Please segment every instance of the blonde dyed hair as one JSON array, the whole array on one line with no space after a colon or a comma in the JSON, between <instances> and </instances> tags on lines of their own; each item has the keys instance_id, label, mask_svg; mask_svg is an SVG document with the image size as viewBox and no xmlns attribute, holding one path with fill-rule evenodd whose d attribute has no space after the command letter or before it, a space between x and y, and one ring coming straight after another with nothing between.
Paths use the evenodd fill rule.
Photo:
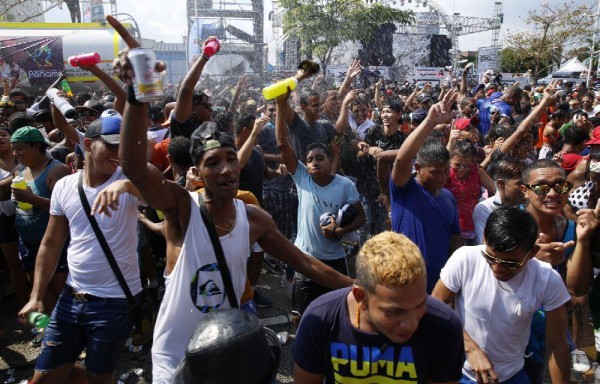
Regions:
<instances>
[{"instance_id":1,"label":"blonde dyed hair","mask_svg":"<svg viewBox=\"0 0 600 384\"><path fill-rule=\"evenodd\" d=\"M402 234L386 231L370 238L363 246L357 255L356 266L357 273L356 284L370 293L374 293L377 284L396 287L401 287L413 284L426 275L425 264L419 249L412 241Z\"/></svg>"}]
</instances>

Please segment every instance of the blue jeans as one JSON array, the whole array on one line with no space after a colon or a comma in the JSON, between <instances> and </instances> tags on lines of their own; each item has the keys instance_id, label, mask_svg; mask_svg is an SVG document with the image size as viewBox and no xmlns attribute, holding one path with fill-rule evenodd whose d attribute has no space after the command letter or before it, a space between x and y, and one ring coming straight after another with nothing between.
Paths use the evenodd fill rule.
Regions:
<instances>
[{"instance_id":1,"label":"blue jeans","mask_svg":"<svg viewBox=\"0 0 600 384\"><path fill-rule=\"evenodd\" d=\"M42 372L57 368L64 364L76 362L82 350L86 347L86 369L90 372L96 374L103 374L113 372L132 329L132 321L129 314L129 305L127 299L113 298L93 298L87 301L79 301L74 298L70 287L66 286L62 293L52 314L42 342L42 350L37 360L35 369ZM135 299L139 300L141 296L137 295Z\"/></svg>"},{"instance_id":2,"label":"blue jeans","mask_svg":"<svg viewBox=\"0 0 600 384\"><path fill-rule=\"evenodd\" d=\"M501 382L501 384L529 384L531 383L525 371L525 369L521 369L521 370L506 381ZM463 378L459 382L459 384L477 384L477 381L472 380L463 373Z\"/></svg>"}]
</instances>

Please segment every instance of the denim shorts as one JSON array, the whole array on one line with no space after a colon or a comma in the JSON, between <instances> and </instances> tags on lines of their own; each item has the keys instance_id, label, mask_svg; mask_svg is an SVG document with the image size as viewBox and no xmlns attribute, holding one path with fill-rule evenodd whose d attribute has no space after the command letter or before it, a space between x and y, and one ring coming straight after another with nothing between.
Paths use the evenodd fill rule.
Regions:
<instances>
[{"instance_id":1,"label":"denim shorts","mask_svg":"<svg viewBox=\"0 0 600 384\"><path fill-rule=\"evenodd\" d=\"M95 374L103 374L113 372L124 349L126 341L132 329L132 323L129 313L129 305L126 298L91 298L87 301L76 300L73 296L71 287L66 286L61 295L51 316L50 322L46 328L40 355L37 360L35 370L42 372L51 370L67 363L72 363L76 362L82 350L86 348L86 355L85 364L88 371ZM138 301L141 295L136 295Z\"/></svg>"}]
</instances>

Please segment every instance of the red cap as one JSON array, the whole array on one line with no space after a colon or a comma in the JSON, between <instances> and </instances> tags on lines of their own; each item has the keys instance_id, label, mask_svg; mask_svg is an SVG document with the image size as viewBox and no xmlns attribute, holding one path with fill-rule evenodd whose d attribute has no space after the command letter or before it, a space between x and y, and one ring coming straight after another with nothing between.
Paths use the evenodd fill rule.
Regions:
<instances>
[{"instance_id":1,"label":"red cap","mask_svg":"<svg viewBox=\"0 0 600 384\"><path fill-rule=\"evenodd\" d=\"M457 129L460 130L464 130L469 128L470 124L470 119L466 118L463 118L456 120L454 124Z\"/></svg>"},{"instance_id":2,"label":"red cap","mask_svg":"<svg viewBox=\"0 0 600 384\"><path fill-rule=\"evenodd\" d=\"M592 132L592 137L595 138L600 138L600 126L596 126Z\"/></svg>"},{"instance_id":3,"label":"red cap","mask_svg":"<svg viewBox=\"0 0 600 384\"><path fill-rule=\"evenodd\" d=\"M600 137L594 137L594 138L584 143L587 145L600 145Z\"/></svg>"}]
</instances>

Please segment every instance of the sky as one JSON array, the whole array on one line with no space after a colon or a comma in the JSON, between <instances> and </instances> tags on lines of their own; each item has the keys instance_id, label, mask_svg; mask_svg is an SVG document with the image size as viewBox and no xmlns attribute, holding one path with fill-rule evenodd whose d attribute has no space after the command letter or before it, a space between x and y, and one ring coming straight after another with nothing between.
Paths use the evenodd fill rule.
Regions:
<instances>
[{"instance_id":1,"label":"sky","mask_svg":"<svg viewBox=\"0 0 600 384\"><path fill-rule=\"evenodd\" d=\"M183 42L182 36L186 35L187 24L186 19L186 0L117 0L117 12L122 13L128 13L137 21L143 37L166 42ZM555 5L563 4L566 0L503 0L504 23L501 29L501 39L508 31L523 30L528 28L524 21L527 15L526 11L538 8L544 3ZM488 18L493 17L494 0L435 0L435 3L449 15L457 12L464 16ZM492 45L492 32L483 32L461 37L459 41L459 50L476 50L480 47ZM65 5L63 10L55 9L46 14L46 22L67 22L71 20ZM266 15L271 9L271 1L265 0L265 37L270 38L270 25L267 19ZM578 4L592 4L594 0L574 0ZM415 9L414 5L409 7L408 0L405 7L401 8L398 1L396 7L400 9ZM109 12L109 6L105 5L105 12ZM229 2L236 2L236 0L229 0ZM422 10L421 6L415 10ZM385 0L391 4L391 0Z\"/></svg>"}]
</instances>

